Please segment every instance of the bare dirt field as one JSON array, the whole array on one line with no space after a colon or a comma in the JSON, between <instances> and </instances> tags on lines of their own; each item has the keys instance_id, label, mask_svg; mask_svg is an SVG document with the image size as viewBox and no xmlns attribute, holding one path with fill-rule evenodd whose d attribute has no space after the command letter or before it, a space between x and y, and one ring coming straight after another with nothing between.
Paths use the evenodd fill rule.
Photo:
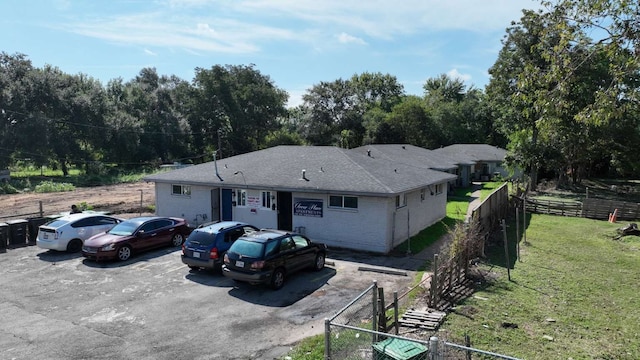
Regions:
<instances>
[{"instance_id":1,"label":"bare dirt field","mask_svg":"<svg viewBox=\"0 0 640 360\"><path fill-rule=\"evenodd\" d=\"M139 182L114 185L80 188L68 192L40 193L28 192L17 194L6 194L0 195L0 221L6 221L12 219L21 219L39 216L40 207L44 216L55 215L69 211L72 204L80 206L86 204L87 208L96 211L104 211L124 217L138 216L141 212L149 214L149 206L155 205L155 183Z\"/></svg>"}]
</instances>

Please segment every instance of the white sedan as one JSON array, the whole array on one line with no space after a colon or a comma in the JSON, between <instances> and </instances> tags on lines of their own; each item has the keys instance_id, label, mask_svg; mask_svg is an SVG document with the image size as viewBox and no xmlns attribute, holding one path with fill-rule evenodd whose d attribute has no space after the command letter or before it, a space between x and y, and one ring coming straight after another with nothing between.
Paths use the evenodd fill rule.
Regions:
<instances>
[{"instance_id":1,"label":"white sedan","mask_svg":"<svg viewBox=\"0 0 640 360\"><path fill-rule=\"evenodd\" d=\"M94 235L108 231L117 224L124 220L111 216L98 213L76 213L63 216L55 219L39 227L36 244L40 248L60 251L75 252L79 252L82 248L84 241Z\"/></svg>"}]
</instances>

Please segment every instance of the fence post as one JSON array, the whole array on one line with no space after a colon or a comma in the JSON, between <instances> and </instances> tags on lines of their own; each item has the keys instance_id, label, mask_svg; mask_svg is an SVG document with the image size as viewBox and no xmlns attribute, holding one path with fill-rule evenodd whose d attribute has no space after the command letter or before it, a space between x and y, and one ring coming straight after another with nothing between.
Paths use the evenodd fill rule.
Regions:
<instances>
[{"instance_id":1,"label":"fence post","mask_svg":"<svg viewBox=\"0 0 640 360\"><path fill-rule=\"evenodd\" d=\"M384 295L384 288L380 287L378 290L378 308L379 310L377 315L378 317L378 326L376 330L378 332L387 332L386 313L386 305Z\"/></svg>"},{"instance_id":2,"label":"fence post","mask_svg":"<svg viewBox=\"0 0 640 360\"><path fill-rule=\"evenodd\" d=\"M527 244L526 233L526 194L523 198L524 202L523 200L523 241L525 245Z\"/></svg>"},{"instance_id":3,"label":"fence post","mask_svg":"<svg viewBox=\"0 0 640 360\"><path fill-rule=\"evenodd\" d=\"M331 351L330 347L331 333L330 321L329 318L325 318L325 343L324 356L324 360L330 360L331 358Z\"/></svg>"},{"instance_id":4,"label":"fence post","mask_svg":"<svg viewBox=\"0 0 640 360\"><path fill-rule=\"evenodd\" d=\"M429 360L437 360L438 358L438 339L436 336L432 336L429 340L429 347L428 352L429 356Z\"/></svg>"},{"instance_id":5,"label":"fence post","mask_svg":"<svg viewBox=\"0 0 640 360\"><path fill-rule=\"evenodd\" d=\"M433 275L431 283L431 306L435 309L437 309L438 294L437 295L438 289L438 265L439 267L438 258L438 254L434 254L434 266Z\"/></svg>"},{"instance_id":6,"label":"fence post","mask_svg":"<svg viewBox=\"0 0 640 360\"><path fill-rule=\"evenodd\" d=\"M394 318L395 330L395 334L398 335L399 333L399 321L398 317L399 309L398 299L398 295L397 291L395 291L393 292L394 302Z\"/></svg>"},{"instance_id":7,"label":"fence post","mask_svg":"<svg viewBox=\"0 0 640 360\"><path fill-rule=\"evenodd\" d=\"M505 258L508 275L508 280L511 281L510 272L510 263L508 247L508 240L506 230L506 226L504 218L503 220L502 218L501 223L504 241Z\"/></svg>"},{"instance_id":8,"label":"fence post","mask_svg":"<svg viewBox=\"0 0 640 360\"><path fill-rule=\"evenodd\" d=\"M376 331L372 336L372 343L376 343L378 340L377 334L378 326L378 297L377 299L378 292L377 281L374 280L373 284L372 299L372 320L373 324L372 328Z\"/></svg>"},{"instance_id":9,"label":"fence post","mask_svg":"<svg viewBox=\"0 0 640 360\"><path fill-rule=\"evenodd\" d=\"M471 346L470 336L467 334L465 334L465 346L468 348L472 347ZM466 360L470 360L472 359L472 355L470 350L467 349L466 352Z\"/></svg>"},{"instance_id":10,"label":"fence post","mask_svg":"<svg viewBox=\"0 0 640 360\"><path fill-rule=\"evenodd\" d=\"M516 206L515 210L516 210L516 235L517 255L517 260L520 261L521 261L520 256L520 244L519 217L519 210Z\"/></svg>"},{"instance_id":11,"label":"fence post","mask_svg":"<svg viewBox=\"0 0 640 360\"><path fill-rule=\"evenodd\" d=\"M39 214L41 218L45 215L42 214L44 214L43 209L43 205L42 201L39 201Z\"/></svg>"}]
</instances>

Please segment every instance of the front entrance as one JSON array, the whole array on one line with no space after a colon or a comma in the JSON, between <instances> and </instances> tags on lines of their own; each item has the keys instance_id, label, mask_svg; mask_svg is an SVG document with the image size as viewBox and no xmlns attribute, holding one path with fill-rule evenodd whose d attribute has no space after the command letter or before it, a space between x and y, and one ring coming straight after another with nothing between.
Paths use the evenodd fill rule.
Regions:
<instances>
[{"instance_id":1,"label":"front entrance","mask_svg":"<svg viewBox=\"0 0 640 360\"><path fill-rule=\"evenodd\" d=\"M280 190L277 194L278 214L278 229L293 231L292 220L292 196L291 192L280 192Z\"/></svg>"},{"instance_id":2,"label":"front entrance","mask_svg":"<svg viewBox=\"0 0 640 360\"><path fill-rule=\"evenodd\" d=\"M211 190L211 221L219 221L220 219L220 189L218 188L214 188L212 189Z\"/></svg>"}]
</instances>

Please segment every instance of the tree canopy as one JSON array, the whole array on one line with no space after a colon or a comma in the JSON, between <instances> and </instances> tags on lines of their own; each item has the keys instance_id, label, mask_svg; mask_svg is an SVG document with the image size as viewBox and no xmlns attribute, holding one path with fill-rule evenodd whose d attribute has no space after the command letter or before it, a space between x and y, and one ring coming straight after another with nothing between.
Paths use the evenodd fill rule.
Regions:
<instances>
[{"instance_id":1,"label":"tree canopy","mask_svg":"<svg viewBox=\"0 0 640 360\"><path fill-rule=\"evenodd\" d=\"M144 68L129 82L117 77L104 85L86 74L66 74L54 66L34 67L26 55L0 52L0 168L22 162L62 169L66 173L71 165L83 168L87 173L104 171L112 165L128 168L175 162L199 162L211 160L212 156L227 157L281 144L331 145L349 148L375 143L406 143L430 149L457 143L485 143L509 149L508 163L527 169L534 185L538 176L555 177L562 182L579 182L586 176L640 176L640 154L635 150L640 144L640 10L637 2L621 0L542 0L542 11L523 10L522 17L506 30L503 46L489 71L490 81L484 89L466 85L462 80L443 74L424 80L423 94L405 94L403 84L392 74L363 72L346 79L327 79L311 86L302 97L302 105L286 109L288 94L253 65L218 65L195 69L191 81L157 73L154 68Z\"/></svg>"}]
</instances>

